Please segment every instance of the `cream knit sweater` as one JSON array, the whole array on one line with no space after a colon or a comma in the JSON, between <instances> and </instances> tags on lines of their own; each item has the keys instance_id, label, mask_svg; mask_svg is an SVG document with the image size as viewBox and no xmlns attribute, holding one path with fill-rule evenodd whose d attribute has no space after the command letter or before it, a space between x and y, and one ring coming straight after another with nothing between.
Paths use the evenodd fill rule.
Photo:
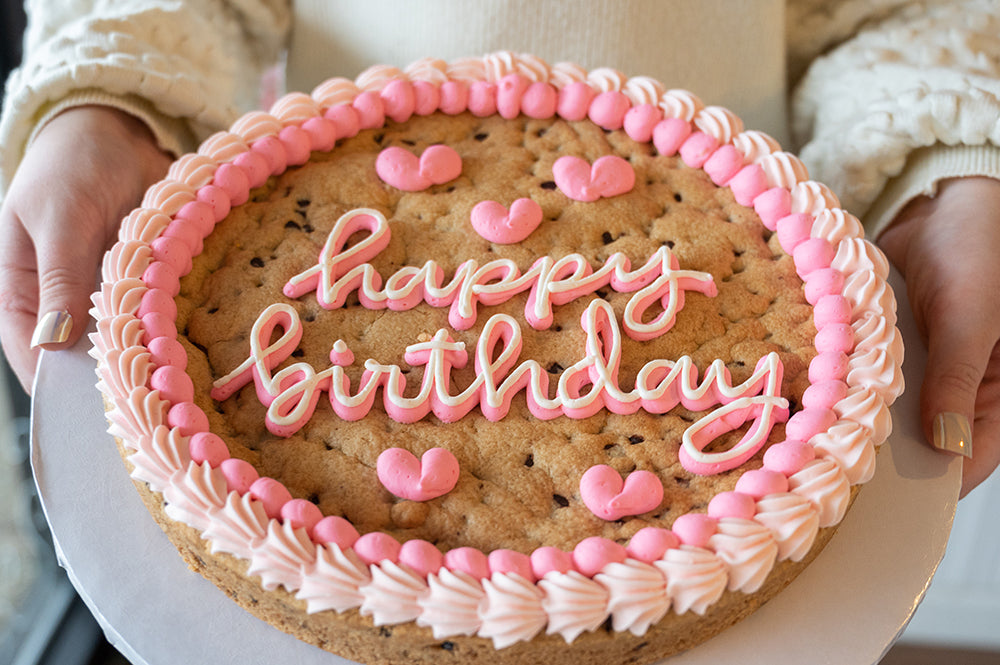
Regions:
<instances>
[{"instance_id":1,"label":"cream knit sweater","mask_svg":"<svg viewBox=\"0 0 1000 665\"><path fill-rule=\"evenodd\" d=\"M671 87L689 87L708 102L730 106L754 128L768 131L800 151L812 177L833 187L844 207L864 218L871 232L882 228L907 200L920 193L932 193L940 178L965 175L1000 175L1000 4L986 0L906 2L902 0L699 0L578 0L574 2L511 0L365 0L221 0L30 0L24 63L8 80L0 131L0 197L5 191L35 131L55 114L71 106L92 103L114 105L146 120L163 148L178 154L191 150L206 136L229 125L239 114L259 104L261 72L286 57L291 88L307 90L329 75L355 76L362 67L380 62L402 66L423 55L449 59L502 49L533 53L551 61L572 60L586 67L611 66L630 75L651 75Z\"/></svg>"}]
</instances>

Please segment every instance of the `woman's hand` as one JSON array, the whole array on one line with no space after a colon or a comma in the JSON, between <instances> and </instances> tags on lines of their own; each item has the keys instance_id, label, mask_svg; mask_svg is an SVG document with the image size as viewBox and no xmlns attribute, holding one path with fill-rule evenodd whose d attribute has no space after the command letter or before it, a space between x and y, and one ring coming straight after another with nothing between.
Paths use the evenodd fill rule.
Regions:
<instances>
[{"instance_id":1,"label":"woman's hand","mask_svg":"<svg viewBox=\"0 0 1000 665\"><path fill-rule=\"evenodd\" d=\"M11 366L27 391L31 389L39 348L62 349L72 345L83 334L102 253L113 242L121 219L140 202L145 189L163 177L171 159L158 148L148 128L135 117L110 107L84 106L65 111L53 119L36 135L15 175L0 212L0 340Z\"/></svg>"},{"instance_id":2,"label":"woman's hand","mask_svg":"<svg viewBox=\"0 0 1000 665\"><path fill-rule=\"evenodd\" d=\"M928 347L928 360L921 390L922 425L928 439L941 449L956 451L962 428L971 423L971 457L965 458L961 497L967 494L993 472L1000 462L1000 278L1000 179L972 177L943 181L935 198L921 197L908 204L879 239L880 245L905 278L910 302L919 330Z\"/></svg>"}]
</instances>

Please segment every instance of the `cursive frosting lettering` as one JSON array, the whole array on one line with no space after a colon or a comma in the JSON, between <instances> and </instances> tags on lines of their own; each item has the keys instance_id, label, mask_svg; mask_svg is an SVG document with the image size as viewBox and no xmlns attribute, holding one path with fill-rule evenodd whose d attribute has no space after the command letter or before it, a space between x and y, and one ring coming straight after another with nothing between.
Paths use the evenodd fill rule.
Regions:
<instances>
[{"instance_id":1,"label":"cursive frosting lettering","mask_svg":"<svg viewBox=\"0 0 1000 665\"><path fill-rule=\"evenodd\" d=\"M327 392L334 412L346 421L364 418L373 406L380 387L385 412L397 422L416 422L431 413L446 423L457 421L478 405L486 418L495 422L506 416L515 395L524 389L529 411L541 420L557 417L586 418L605 408L621 415L643 410L663 414L679 404L692 411L702 411L718 404L724 405L692 424L685 433L682 460L712 473L736 466L759 449L774 424L787 418L787 401L780 397L781 364L775 352L763 358L750 378L735 386L722 360L715 360L699 382L698 371L688 355L677 360L653 359L638 372L633 389L622 389L619 378L622 344L621 330L609 303L595 298L584 312L581 323L586 336L584 357L561 373L554 396L550 397L548 372L534 358L518 363L522 345L521 327L510 315L498 314L489 317L477 342L474 359L476 377L470 385L455 394L451 381L451 369L465 367L469 359L464 343L453 340L444 328L430 339L406 347L403 359L411 366L425 366L418 393L406 396L406 378L399 366L369 359L354 392L344 368L354 359L340 339L334 343L330 356L332 365L320 372L306 362L294 362L273 374L273 370L292 355L303 330L296 310L288 304L272 304L259 316L252 329L249 356L237 368L214 383L211 397L221 401L252 381L260 401L267 406L266 427L277 436L289 436L303 427L312 415L323 392ZM709 454L701 452L711 440L754 417L756 421L740 442L729 451ZM283 332L275 341L270 341L278 327Z\"/></svg>"},{"instance_id":2,"label":"cursive frosting lettering","mask_svg":"<svg viewBox=\"0 0 1000 665\"><path fill-rule=\"evenodd\" d=\"M387 247L390 239L390 229L386 219L378 210L362 208L343 214L328 235L317 264L291 278L282 290L287 297L298 298L315 290L320 305L330 310L343 306L349 293L356 290L361 304L370 309L408 310L423 302L438 307L450 306L449 323L456 330L466 330L476 322L478 303L489 306L506 302L519 293L530 290L524 316L533 329L544 330L552 324L552 305L561 305L610 285L615 291L634 294L627 303L622 324L629 337L642 341L654 338L672 327L677 310L684 306L684 291L693 290L711 297L718 291L710 273L680 269L677 259L666 246L658 249L642 267L632 271L630 261L623 253L614 253L596 272L581 254L571 254L557 260L547 256L539 259L523 274L512 260L500 259L480 265L472 259L459 264L452 280L445 285L443 269L432 259L420 267L404 266L384 281L369 261ZM643 323L644 315L658 300L663 309L648 322ZM351 247L346 246L351 234L366 230L369 234Z\"/></svg>"}]
</instances>

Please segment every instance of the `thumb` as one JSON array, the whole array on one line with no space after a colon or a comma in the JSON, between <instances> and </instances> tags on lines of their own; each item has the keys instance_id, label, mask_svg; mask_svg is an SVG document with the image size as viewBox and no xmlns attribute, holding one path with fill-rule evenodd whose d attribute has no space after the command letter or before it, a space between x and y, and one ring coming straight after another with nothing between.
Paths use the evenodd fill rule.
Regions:
<instances>
[{"instance_id":1,"label":"thumb","mask_svg":"<svg viewBox=\"0 0 1000 665\"><path fill-rule=\"evenodd\" d=\"M98 265L101 250L90 242L81 242L72 238L64 237L39 244L38 263L38 319L32 336L31 347L52 350L67 348L75 344L85 329L90 303L89 299L96 281L94 266Z\"/></svg>"},{"instance_id":2,"label":"thumb","mask_svg":"<svg viewBox=\"0 0 1000 665\"><path fill-rule=\"evenodd\" d=\"M995 341L990 339L987 332L990 328L986 321L974 321L983 314L981 308L974 315L969 312L956 313L939 317L928 323L928 350L927 365L921 392L921 412L925 434L935 447L941 450L972 457L972 425L975 416L977 396L988 366Z\"/></svg>"}]
</instances>

